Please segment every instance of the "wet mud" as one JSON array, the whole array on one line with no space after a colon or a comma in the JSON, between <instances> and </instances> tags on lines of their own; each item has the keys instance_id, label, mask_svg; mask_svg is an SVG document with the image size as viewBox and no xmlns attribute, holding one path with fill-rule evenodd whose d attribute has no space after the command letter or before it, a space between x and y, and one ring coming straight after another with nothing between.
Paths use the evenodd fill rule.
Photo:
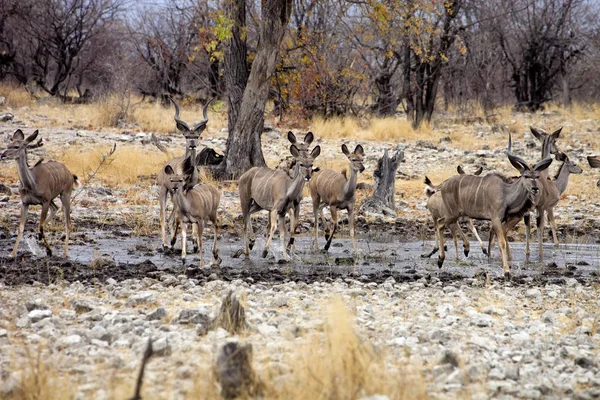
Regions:
<instances>
[{"instance_id":1,"label":"wet mud","mask_svg":"<svg viewBox=\"0 0 600 400\"><path fill-rule=\"evenodd\" d=\"M470 282L474 279L485 281L504 280L499 251L497 247L490 258L483 254L477 242L472 242L469 256L465 257L461 246L458 260L453 246L450 242L442 270L437 267L437 253L428 259L420 256L433 248L433 242L414 240L414 235L401 236L395 226L387 231L373 229L358 237L358 254L353 256L351 240L347 238L336 238L328 252L314 251L314 239L308 234L296 238L296 252L288 262L281 259L281 245L277 234L266 259L261 257L265 242L264 236L258 233L256 243L248 259L241 253L242 241L236 233L226 232L220 237L218 245L222 262L218 268L211 267L212 232L205 230L204 243L205 268L199 268L199 254L192 254L192 243L188 241L188 254L185 265L180 261L181 246L179 238L174 251L163 251L159 236L135 236L123 226L110 226L108 230L101 230L97 225L95 229L84 229L72 234L68 259L58 256L46 257L44 249L31 230L25 234L16 259L9 257L15 238L6 231L0 233L0 282L8 286L38 283L46 284L62 281L70 282L79 281L85 284L103 283L112 278L117 281L128 279L156 278L166 273L177 275L185 274L201 283L217 279L228 281L240 279L250 282L280 283L289 281L310 282L350 278L366 282L380 283L392 276L397 283L437 278L443 282ZM510 243L514 258L511 265L512 284L543 285L549 283L564 284L567 278L574 278L583 283L600 282L600 245L584 237L555 248L550 243L544 246L544 261L537 258L537 243L532 243L532 256L526 261L524 242ZM48 235L55 254L62 254L62 232L56 231ZM406 232L415 229L414 225L400 228ZM324 246L324 239L320 237L320 246Z\"/></svg>"}]
</instances>

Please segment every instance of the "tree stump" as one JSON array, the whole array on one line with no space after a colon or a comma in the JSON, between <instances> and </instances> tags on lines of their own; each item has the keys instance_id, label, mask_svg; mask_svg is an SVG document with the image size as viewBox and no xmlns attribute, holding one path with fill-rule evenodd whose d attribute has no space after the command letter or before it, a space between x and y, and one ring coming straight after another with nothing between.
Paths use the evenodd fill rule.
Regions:
<instances>
[{"instance_id":1,"label":"tree stump","mask_svg":"<svg viewBox=\"0 0 600 400\"><path fill-rule=\"evenodd\" d=\"M404 160L404 151L402 147L398 146L393 157L389 158L388 149L385 150L383 155L378 161L377 167L373 174L375 182L374 191L371 197L364 202L360 209L361 214L368 213L384 215L396 216L394 196L395 190L395 176L399 163Z\"/></svg>"},{"instance_id":2,"label":"tree stump","mask_svg":"<svg viewBox=\"0 0 600 400\"><path fill-rule=\"evenodd\" d=\"M251 364L252 358L252 346L249 344L242 344L234 341L225 344L220 349L216 360L215 373L218 381L221 386L221 394L224 399L234 399L240 397L254 397L259 391L258 380Z\"/></svg>"}]
</instances>

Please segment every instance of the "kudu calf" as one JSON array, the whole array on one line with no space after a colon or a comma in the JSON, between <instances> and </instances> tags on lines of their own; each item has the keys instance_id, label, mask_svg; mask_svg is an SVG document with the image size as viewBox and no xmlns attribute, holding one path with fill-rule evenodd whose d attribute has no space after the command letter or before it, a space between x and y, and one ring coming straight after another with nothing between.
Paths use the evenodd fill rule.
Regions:
<instances>
[{"instance_id":1,"label":"kudu calf","mask_svg":"<svg viewBox=\"0 0 600 400\"><path fill-rule=\"evenodd\" d=\"M244 253L249 257L249 251L252 247L255 239L251 223L251 214L263 210L269 211L269 232L265 248L262 254L263 258L267 256L272 238L278 222L282 244L283 259L289 259L286 249L285 240L285 215L291 208L292 203L297 199L303 188L305 182L311 179L313 163L320 153L320 146L316 146L310 153L300 151L295 144L291 144L290 151L295 158L292 171L281 171L257 167L252 168L242 175L239 180L239 191L243 220ZM294 213L290 211L290 242L294 244ZM248 229L252 237L249 244Z\"/></svg>"},{"instance_id":2,"label":"kudu calf","mask_svg":"<svg viewBox=\"0 0 600 400\"><path fill-rule=\"evenodd\" d=\"M439 232L443 232L443 227L446 226L443 216L445 213L443 200L439 188L434 185L426 176L425 181L426 186L425 193L429 198L427 202L427 207L431 214L434 224L434 234L436 242L435 247L428 253L420 255L423 258L429 258L439 250ZM457 238L456 233L457 228L463 242L463 251L466 257L470 251L470 242L458 223L447 227L450 229L456 252L456 258L459 259ZM469 229L479 242L484 254L487 254L487 250L484 245L471 219L467 218ZM467 175L459 164L456 171L461 175ZM480 167L472 175L479 176L482 172L484 168Z\"/></svg>"},{"instance_id":3,"label":"kudu calf","mask_svg":"<svg viewBox=\"0 0 600 400\"><path fill-rule=\"evenodd\" d=\"M318 250L318 222L319 214L324 206L329 206L332 219L332 225L331 229L326 229L326 243L324 248L325 252L329 249L334 235L337 229L338 215L338 210L347 210L348 214L350 234L352 240L354 253L356 249L354 222L354 216L355 196L358 172L363 172L365 168L363 164L364 154L364 150L361 145L357 145L351 154L346 144L342 144L342 151L346 156L350 162L349 171L340 173L329 169L321 170L315 173L309 185L313 205L314 223L315 249Z\"/></svg>"},{"instance_id":4,"label":"kudu calf","mask_svg":"<svg viewBox=\"0 0 600 400\"><path fill-rule=\"evenodd\" d=\"M187 224L195 225L195 246L194 251L198 250L200 257L200 267L204 267L204 261L202 239L204 224L206 220L210 220L214 227L214 238L212 251L214 259L214 265L219 265L221 261L217 247L218 226L217 211L221 196L221 192L211 184L205 183L196 184L197 180L195 158L189 157L184 161L183 174L177 174L171 165L165 165L164 172L169 178L173 191L173 199L175 215L175 224L171 241L171 246L175 245L179 225L181 225L182 248L181 257L185 265L187 247L186 249Z\"/></svg>"},{"instance_id":5,"label":"kudu calf","mask_svg":"<svg viewBox=\"0 0 600 400\"><path fill-rule=\"evenodd\" d=\"M539 173L548 168L553 159L548 158L540 161L532 168L521 158L507 152L508 157L512 165L520 172L520 176L512 181L496 173L489 174L483 177L464 175L457 175L450 178L441 185L441 191L444 204L444 219L446 226L457 222L459 217L464 216L474 219L490 220L492 227L499 239L499 244L502 256L503 267L505 278L510 278L510 269L507 261L506 250L507 242L502 223L509 216L516 216L520 218L536 204L539 193ZM443 235L440 234L440 254L438 264L441 268L445 257Z\"/></svg>"},{"instance_id":6,"label":"kudu calf","mask_svg":"<svg viewBox=\"0 0 600 400\"><path fill-rule=\"evenodd\" d=\"M289 130L287 136L289 142L295 146L301 152L308 153L310 144L314 141L314 135L312 132L308 132L304 137L303 141L299 141L294 133ZM294 217L294 225L291 229L297 234L297 228L299 224L300 204L303 198L303 193L301 190L297 197L290 205L291 211ZM291 158L287 157L277 165L276 169L288 172L289 174L293 174L296 160L293 156ZM291 236L287 246L289 250L294 245ZM295 177L290 175L290 179ZM271 228L269 224L267 228Z\"/></svg>"},{"instance_id":7,"label":"kudu calf","mask_svg":"<svg viewBox=\"0 0 600 400\"><path fill-rule=\"evenodd\" d=\"M175 114L174 119L178 130L183 133L186 141L185 155L173 158L162 168L157 177L157 182L159 186L160 225L163 248L167 248L168 246L165 228L165 216L167 197L173 198L174 189L170 179L165 170L166 166L171 166L175 174L182 175L184 160L191 157L195 166L196 155L196 151L201 133L205 130L208 122L207 109L212 100L205 104L203 108L203 115L204 119L191 128L183 121L179 117L179 107L172 98L171 101L175 107ZM169 218L169 225L173 227L175 212L175 208ZM197 178L197 174L193 175Z\"/></svg>"},{"instance_id":8,"label":"kudu calf","mask_svg":"<svg viewBox=\"0 0 600 400\"><path fill-rule=\"evenodd\" d=\"M600 168L600 156L588 156L587 159L589 164L591 168ZM600 189L600 179L597 183L597 187L599 187Z\"/></svg>"},{"instance_id":9,"label":"kudu calf","mask_svg":"<svg viewBox=\"0 0 600 400\"><path fill-rule=\"evenodd\" d=\"M33 134L26 138L19 128L14 134L6 150L0 155L0 159L7 158L16 158L20 183L19 190L22 202L20 223L16 242L10 257L16 257L18 246L23 233L30 205L42 205L39 228L39 239L43 241L48 257L53 254L44 233L44 226L49 209L53 206L53 199L59 196L63 207L65 230L64 256L68 257L68 245L71 227L70 210L71 197L73 188L79 186L77 177L71 173L65 165L56 161L40 162L36 163L34 167L29 168L27 162L27 148L38 147L42 145L41 138L37 145L30 144L39 136L37 129Z\"/></svg>"}]
</instances>

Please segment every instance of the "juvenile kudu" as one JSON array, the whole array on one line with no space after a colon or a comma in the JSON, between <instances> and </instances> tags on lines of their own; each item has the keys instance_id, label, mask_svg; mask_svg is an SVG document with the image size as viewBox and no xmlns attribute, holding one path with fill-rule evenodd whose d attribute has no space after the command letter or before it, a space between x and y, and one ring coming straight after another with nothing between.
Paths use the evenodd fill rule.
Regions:
<instances>
[{"instance_id":1,"label":"juvenile kudu","mask_svg":"<svg viewBox=\"0 0 600 400\"><path fill-rule=\"evenodd\" d=\"M291 171L283 171L262 167L256 167L252 168L242 175L239 180L239 191L243 220L244 255L249 256L249 251L253 246L255 239L251 223L251 214L263 210L269 211L269 226L268 237L262 257L266 257L270 248L271 241L278 223L281 236L283 257L285 260L289 259L286 249L285 240L285 215L291 208L291 204L296 200L303 189L305 182L311 180L313 163L320 153L320 146L316 146L310 153L299 151L295 144L291 144L290 151L295 160ZM294 244L294 213L290 211L290 243Z\"/></svg>"},{"instance_id":2,"label":"juvenile kudu","mask_svg":"<svg viewBox=\"0 0 600 400\"><path fill-rule=\"evenodd\" d=\"M310 144L314 141L314 135L311 131L307 133L302 141L299 141L293 132L289 131L287 135L288 141L295 146L301 152L308 153ZM303 198L303 192L301 191L296 199L291 203L290 207L294 217L294 225L291 229L297 234L297 228L299 224L300 204ZM294 170L295 158L293 157L287 157L286 159L280 162L276 169L288 172L288 173L292 174ZM287 246L289 250L294 245L291 236ZM295 177L290 175L291 179ZM268 229L271 228L269 224Z\"/></svg>"},{"instance_id":3,"label":"juvenile kudu","mask_svg":"<svg viewBox=\"0 0 600 400\"><path fill-rule=\"evenodd\" d=\"M438 233L443 231L443 227L446 226L443 217L445 213L443 200L439 188L434 185L426 176L425 181L426 186L425 193L428 196L427 207L431 214L434 224L434 234L436 242L435 247L428 253L420 255L423 258L429 258L439 250L439 240ZM456 258L459 259L457 238L456 233L457 228L463 242L463 251L466 257L470 251L470 242L458 223L447 227L450 229L456 252ZM484 254L487 254L487 250L484 245L471 219L467 218L469 229L479 242ZM461 175L467 174L459 164L456 171ZM479 176L482 172L484 168L480 167L472 175ZM439 225L443 225L441 229Z\"/></svg>"},{"instance_id":4,"label":"juvenile kudu","mask_svg":"<svg viewBox=\"0 0 600 400\"><path fill-rule=\"evenodd\" d=\"M210 220L214 227L214 238L212 251L214 259L213 265L219 265L221 261L217 247L218 226L217 213L221 195L220 190L207 183L194 184L197 182L195 158L189 157L184 161L183 174L177 174L171 165L165 166L164 172L169 178L173 191L173 199L175 214L175 224L171 241L171 246L175 245L179 225L181 225L182 250L181 257L184 264L186 260L186 252L187 224L196 225L195 234L195 246L194 251L198 251L200 256L200 267L204 267L204 261L202 239L204 224L206 220Z\"/></svg>"},{"instance_id":5,"label":"juvenile kudu","mask_svg":"<svg viewBox=\"0 0 600 400\"><path fill-rule=\"evenodd\" d=\"M324 248L325 252L329 249L334 235L337 229L338 217L338 210L348 210L349 228L354 251L356 254L356 248L354 222L354 209L356 197L355 196L358 172L363 172L365 168L363 164L364 154L364 150L361 145L357 145L351 154L346 144L342 144L342 151L346 156L350 162L349 171L340 173L332 170L326 169L315 172L313 178L309 184L310 191L313 204L315 244L315 249L318 250L318 222L319 214L324 206L329 206L332 219L332 225L331 229L326 229L326 243Z\"/></svg>"},{"instance_id":6,"label":"juvenile kudu","mask_svg":"<svg viewBox=\"0 0 600 400\"><path fill-rule=\"evenodd\" d=\"M496 173L489 174L483 177L467 175L457 175L450 178L441 185L441 191L444 204L444 219L446 226L457 222L459 217L465 216L473 219L490 220L492 227L499 239L499 244L502 256L503 267L505 278L510 278L510 269L507 261L506 250L507 242L502 223L509 216L516 216L520 218L536 204L539 193L539 173L548 168L553 159L548 158L539 162L532 168L521 158L507 152L508 157L512 165L520 172L520 176L514 180L510 180ZM438 265L442 266L445 256L443 235L440 234L440 253Z\"/></svg>"},{"instance_id":7,"label":"juvenile kudu","mask_svg":"<svg viewBox=\"0 0 600 400\"><path fill-rule=\"evenodd\" d=\"M208 121L207 109L212 100L206 103L203 109L203 115L204 119L191 128L183 121L179 117L179 107L172 98L171 101L175 107L175 114L174 119L178 130L183 133L186 141L185 155L173 158L162 168L157 177L157 182L159 186L160 225L163 247L167 249L168 245L165 228L165 216L167 197L173 198L173 187L170 179L165 170L166 166L170 166L176 175L183 175L183 166L185 158L190 158L196 161L196 149L199 143L200 135L206 128ZM173 227L175 212L175 208L169 218L169 226ZM193 176L197 177L197 173ZM191 182L194 184L198 182Z\"/></svg>"},{"instance_id":8,"label":"juvenile kudu","mask_svg":"<svg viewBox=\"0 0 600 400\"><path fill-rule=\"evenodd\" d=\"M588 156L587 159L589 164L591 168L600 168L600 156ZM600 189L600 179L597 183L597 187L599 187Z\"/></svg>"},{"instance_id":9,"label":"juvenile kudu","mask_svg":"<svg viewBox=\"0 0 600 400\"><path fill-rule=\"evenodd\" d=\"M52 256L52 251L49 245L44 232L44 226L49 209L53 206L53 199L59 196L63 207L65 230L64 256L68 257L68 246L71 227L70 210L71 197L73 188L79 186L76 176L72 174L64 164L55 161L41 162L36 163L31 169L27 165L27 148L38 147L42 145L41 138L37 145L31 145L38 135L37 129L33 134L26 138L19 128L14 134L6 150L0 155L0 159L7 158L16 158L20 183L19 191L22 202L20 223L16 242L10 257L16 257L18 246L23 233L30 205L42 205L39 228L39 239L43 241L48 256Z\"/></svg>"}]
</instances>

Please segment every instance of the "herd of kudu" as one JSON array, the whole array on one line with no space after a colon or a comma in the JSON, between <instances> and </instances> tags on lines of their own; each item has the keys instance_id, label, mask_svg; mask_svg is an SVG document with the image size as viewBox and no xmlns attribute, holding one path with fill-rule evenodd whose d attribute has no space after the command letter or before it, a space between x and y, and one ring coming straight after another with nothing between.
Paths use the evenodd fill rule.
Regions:
<instances>
[{"instance_id":1,"label":"herd of kudu","mask_svg":"<svg viewBox=\"0 0 600 400\"><path fill-rule=\"evenodd\" d=\"M507 177L495 172L483 176L481 167L470 176L459 165L458 173L437 186L425 177L428 208L433 218L436 241L435 248L423 257L429 257L439 250L438 264L440 268L445 260L444 228L448 228L452 235L458 259L457 230L462 238L465 256L469 254L469 241L459 224L459 218L467 218L469 228L481 245L484 254L490 255L495 235L498 239L505 276L510 277L509 264L512 257L506 234L523 218L526 228L526 255L529 257L530 214L535 208L540 260L543 256L543 232L546 213L551 225L554 244L558 245L554 209L567 186L569 175L583 172L566 154L558 150L556 143L562 129L550 134L531 127L532 134L543 144L540 160L532 167L522 158L512 153L512 139L510 135L506 153L510 162L519 172L519 176ZM330 208L331 224L325 223L325 252L329 249L338 224L338 210L348 210L350 235L355 253L354 209L358 173L364 171L364 148L358 144L352 152L344 143L342 151L349 161L349 169L340 173L332 170L313 168L314 161L321 153L320 145L310 149L314 136L310 131L301 142L292 132L288 132L291 158L281 163L274 169L263 167L253 167L240 177L238 186L243 223L244 254L248 257L255 241L250 215L261 210L269 211L266 244L261 257L267 257L275 230L279 227L283 257L286 261L295 247L294 236L297 231L304 185L308 183L313 206L314 226L314 247L318 250L318 221L321 210L326 206ZM185 154L171 159L158 174L160 217L160 227L163 247L172 250L181 229L181 258L185 264L188 223L192 225L194 252L200 251L200 266L204 265L202 247L202 234L205 221L209 220L214 224L213 265L221 264L217 246L218 226L218 208L222 191L210 183L200 182L198 166L206 163L207 158L222 161L210 148L196 154L200 138L208 123L207 109L210 102L203 107L203 120L192 127L180 119L178 106L174 100L176 128L185 136ZM68 245L71 226L70 211L72 189L80 186L77 177L70 172L64 164L54 161L40 161L30 168L27 159L27 150L43 146L37 130L27 138L19 128L13 135L6 150L0 154L0 159L11 158L17 162L22 204L19 229L11 257L15 257L24 230L29 205L42 205L39 227L39 239L43 241L48 256L53 254L44 233L44 225L49 211L54 215L58 209L53 200L60 195L65 225L64 257L68 256ZM471 220L488 220L492 223L487 250ZM557 175L552 180L547 174L553 156L562 163ZM600 168L600 156L588 156L591 168ZM285 217L288 213L290 222L289 241L285 243ZM173 202L173 210L167 220L166 214L168 197ZM171 230L171 237L167 239L166 226Z\"/></svg>"}]
</instances>

